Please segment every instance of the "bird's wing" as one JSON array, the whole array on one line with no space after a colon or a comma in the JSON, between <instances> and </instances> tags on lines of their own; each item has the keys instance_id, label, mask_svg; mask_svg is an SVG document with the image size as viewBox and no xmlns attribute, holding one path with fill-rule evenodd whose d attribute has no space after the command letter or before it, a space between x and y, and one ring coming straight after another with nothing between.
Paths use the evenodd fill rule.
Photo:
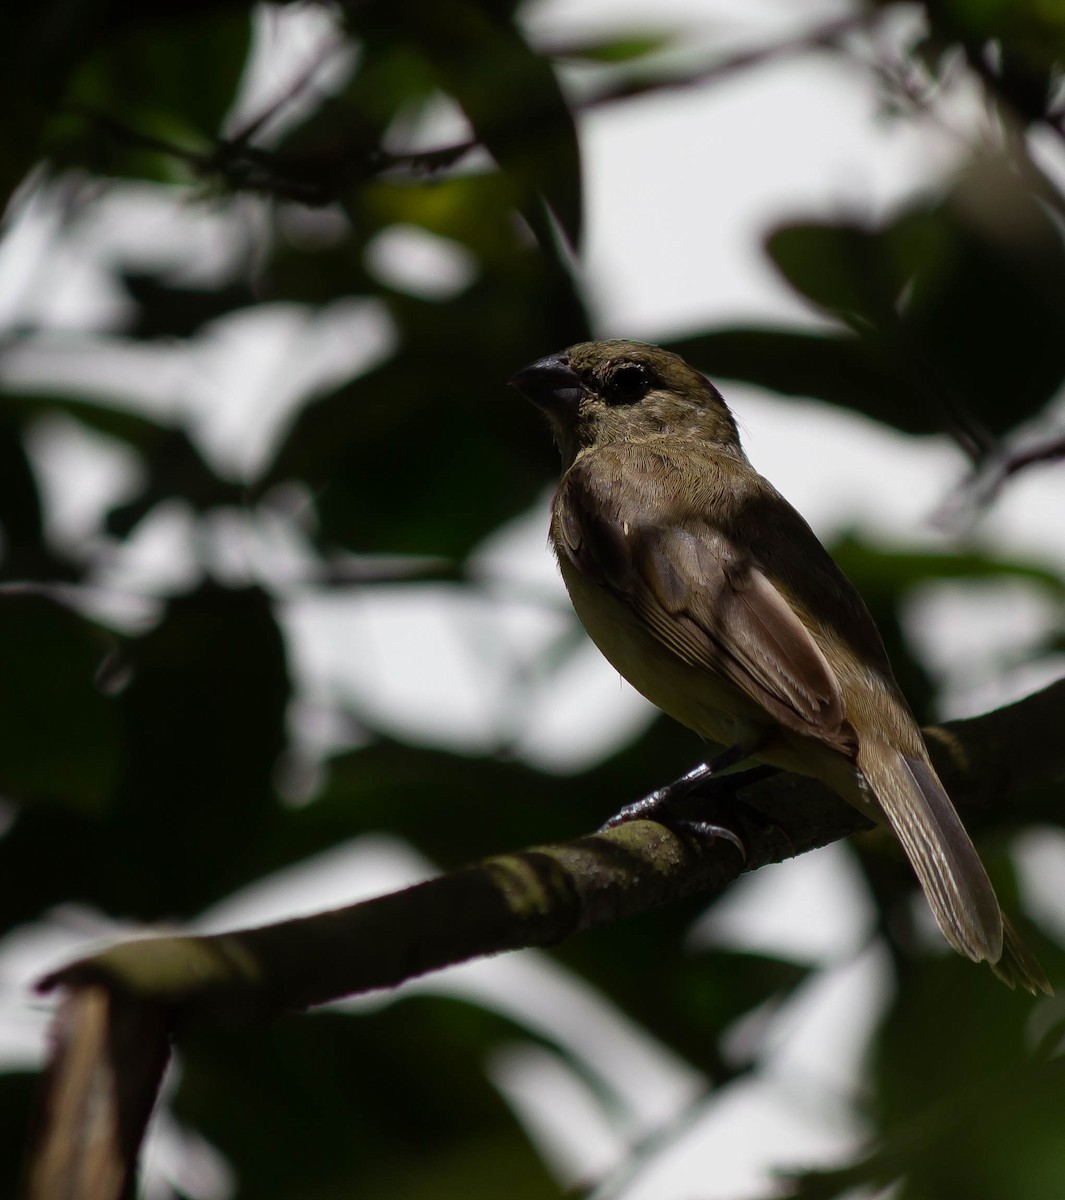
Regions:
<instances>
[{"instance_id":1,"label":"bird's wing","mask_svg":"<svg viewBox=\"0 0 1065 1200\"><path fill-rule=\"evenodd\" d=\"M682 525L665 523L654 507L640 511L638 494L622 499L617 489L603 488L590 473L571 472L566 482L565 503L557 505L556 544L574 566L628 605L667 650L684 662L730 680L784 727L818 738L847 752L853 749L852 733L846 723L839 684L824 654L783 593L753 559L706 519L688 517Z\"/></svg>"}]
</instances>

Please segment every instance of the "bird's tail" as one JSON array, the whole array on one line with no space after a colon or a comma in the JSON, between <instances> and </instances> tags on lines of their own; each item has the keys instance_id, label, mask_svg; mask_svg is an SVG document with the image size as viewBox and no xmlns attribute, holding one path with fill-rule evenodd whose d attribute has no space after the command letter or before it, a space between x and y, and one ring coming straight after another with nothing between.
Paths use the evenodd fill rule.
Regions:
<instances>
[{"instance_id":1,"label":"bird's tail","mask_svg":"<svg viewBox=\"0 0 1065 1200\"><path fill-rule=\"evenodd\" d=\"M931 765L917 757L907 755L882 741L863 741L857 764L909 859L942 932L955 949L975 961L999 962L1003 955L1004 929L1000 905L976 850Z\"/></svg>"},{"instance_id":2,"label":"bird's tail","mask_svg":"<svg viewBox=\"0 0 1065 1200\"><path fill-rule=\"evenodd\" d=\"M1004 942L1002 958L996 963L992 963L992 969L997 977L1012 988L1020 986L1034 995L1041 992L1052 996L1053 990L1036 957L1021 939L1003 913Z\"/></svg>"},{"instance_id":3,"label":"bird's tail","mask_svg":"<svg viewBox=\"0 0 1065 1200\"><path fill-rule=\"evenodd\" d=\"M954 948L976 962L987 961L998 978L1012 987L1019 985L1032 993L1053 993L1042 968L1003 914L978 853L929 761L907 755L883 742L864 741L858 754L858 765L912 865L941 931Z\"/></svg>"}]
</instances>

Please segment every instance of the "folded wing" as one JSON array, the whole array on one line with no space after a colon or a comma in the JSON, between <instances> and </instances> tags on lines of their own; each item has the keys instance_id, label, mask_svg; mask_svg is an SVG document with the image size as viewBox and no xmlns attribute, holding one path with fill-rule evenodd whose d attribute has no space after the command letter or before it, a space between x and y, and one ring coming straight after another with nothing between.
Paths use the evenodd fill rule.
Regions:
<instances>
[{"instance_id":1,"label":"folded wing","mask_svg":"<svg viewBox=\"0 0 1065 1200\"><path fill-rule=\"evenodd\" d=\"M654 511L637 511L635 496L622 512L615 496L598 494L594 483L577 476L568 480L566 504L559 506L557 543L574 565L629 606L665 648L684 663L727 678L787 729L815 737L848 754L858 745L845 719L839 684L825 655L786 598L750 556L706 520L694 518L681 525L665 524Z\"/></svg>"}]
</instances>

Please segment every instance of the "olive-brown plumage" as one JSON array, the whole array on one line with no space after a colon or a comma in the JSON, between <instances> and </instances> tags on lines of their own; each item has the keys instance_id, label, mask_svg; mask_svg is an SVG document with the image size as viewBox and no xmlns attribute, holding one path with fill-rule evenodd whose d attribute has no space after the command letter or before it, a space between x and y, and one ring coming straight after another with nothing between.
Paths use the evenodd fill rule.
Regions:
<instances>
[{"instance_id":1,"label":"olive-brown plumage","mask_svg":"<svg viewBox=\"0 0 1065 1200\"><path fill-rule=\"evenodd\" d=\"M879 634L862 600L799 514L746 460L733 418L716 388L677 355L635 341L581 343L521 371L511 382L547 413L562 455L563 474L553 507L551 539L572 603L591 637L622 675L656 705L704 737L748 757L819 778L877 821L886 820L901 842L944 934L956 949L976 961L988 961L1002 978L1034 990L1050 990L1038 965L1006 923L980 860L932 766L918 727L893 677Z\"/></svg>"}]
</instances>

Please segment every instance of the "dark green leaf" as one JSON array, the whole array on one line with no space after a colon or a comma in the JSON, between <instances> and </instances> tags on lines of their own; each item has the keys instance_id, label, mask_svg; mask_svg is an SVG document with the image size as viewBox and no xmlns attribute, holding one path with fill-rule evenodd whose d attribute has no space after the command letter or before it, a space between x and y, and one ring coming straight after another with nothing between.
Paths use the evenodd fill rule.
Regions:
<instances>
[{"instance_id":1,"label":"dark green leaf","mask_svg":"<svg viewBox=\"0 0 1065 1200\"><path fill-rule=\"evenodd\" d=\"M450 1200L492 1200L502 1194L521 1200L542 1200L560 1196L499 1095L484 1078L485 1057L521 1032L508 1022L467 1004L417 998L395 1003L377 1013L304 1015L253 1030L227 1030L224 1037L200 1032L184 1045L181 1088L175 1102L179 1116L205 1132L235 1166L246 1194L295 1200L310 1196L367 1196L388 1200L422 1196Z\"/></svg>"},{"instance_id":2,"label":"dark green leaf","mask_svg":"<svg viewBox=\"0 0 1065 1200\"><path fill-rule=\"evenodd\" d=\"M0 541L4 576L8 578L41 578L48 575L40 570L44 559L42 512L36 481L25 450L19 427L10 408L5 403L0 412Z\"/></svg>"},{"instance_id":3,"label":"dark green leaf","mask_svg":"<svg viewBox=\"0 0 1065 1200\"><path fill-rule=\"evenodd\" d=\"M871 340L848 333L828 334L751 328L721 330L670 341L667 346L693 361L713 379L730 378L764 387L782 394L809 397L850 409L911 433L930 433L942 430L941 415L884 354L880 354Z\"/></svg>"},{"instance_id":4,"label":"dark green leaf","mask_svg":"<svg viewBox=\"0 0 1065 1200\"><path fill-rule=\"evenodd\" d=\"M353 550L426 554L460 559L488 532L531 503L557 474L558 459L541 419L505 382L518 366L542 354L544 346L568 344L562 324L569 318L565 304L553 303L551 281L531 271L509 306L498 305L499 275L485 273L464 294L461 308L397 296L390 303L400 327L415 334L395 358L302 410L260 487L297 478L319 490L318 507L324 539ZM477 346L471 353L468 337L470 325L477 330Z\"/></svg>"},{"instance_id":5,"label":"dark green leaf","mask_svg":"<svg viewBox=\"0 0 1065 1200\"><path fill-rule=\"evenodd\" d=\"M1058 3L1034 0L927 0L925 7L933 35L939 43L960 42L987 82L1026 120L1037 120L1047 115L1065 58L1065 9ZM997 50L995 66L991 68L987 48L993 42Z\"/></svg>"},{"instance_id":6,"label":"dark green leaf","mask_svg":"<svg viewBox=\"0 0 1065 1200\"><path fill-rule=\"evenodd\" d=\"M95 643L60 610L7 598L4 626L7 675L21 684L21 691L5 692L5 720L14 749L5 760L5 791L31 784L79 807L74 813L26 809L0 844L0 871L8 882L0 925L74 898L99 905L104 910L148 919L195 913L249 879L247 862L274 816L273 769L285 743L284 722L290 691L284 649L269 601L258 589L228 590L208 585L171 602L158 627L121 647L111 674L129 681L114 700L92 692Z\"/></svg>"},{"instance_id":7,"label":"dark green leaf","mask_svg":"<svg viewBox=\"0 0 1065 1200\"><path fill-rule=\"evenodd\" d=\"M412 0L389 4L389 12L379 14L390 38L401 37L417 47L431 67L441 88L461 105L479 140L518 185L526 206L537 195L544 197L572 245L580 246L582 203L579 150L573 118L550 64L529 47L512 19L470 0L451 0L431 5ZM372 35L379 38L384 30L376 28ZM368 24L359 31L370 32Z\"/></svg>"},{"instance_id":8,"label":"dark green leaf","mask_svg":"<svg viewBox=\"0 0 1065 1200\"><path fill-rule=\"evenodd\" d=\"M51 413L57 413L70 418L97 432L125 443L136 450L147 451L158 441L166 437L171 431L148 416L122 407L117 403L106 404L56 392L50 393L19 395L8 394L3 397L3 404L20 423L36 420Z\"/></svg>"},{"instance_id":9,"label":"dark green leaf","mask_svg":"<svg viewBox=\"0 0 1065 1200\"><path fill-rule=\"evenodd\" d=\"M17 801L46 801L87 813L101 813L111 803L123 751L116 702L102 693L96 677L114 644L104 631L39 591L0 590L0 736L5 750L0 757L0 794Z\"/></svg>"},{"instance_id":10,"label":"dark green leaf","mask_svg":"<svg viewBox=\"0 0 1065 1200\"><path fill-rule=\"evenodd\" d=\"M168 430L155 440L146 458L148 476L145 487L136 498L114 509L107 518L107 531L122 536L128 535L145 516L160 503L178 496L191 503L198 512L218 507L244 505L246 490L242 484L221 479L202 457L197 447L183 430Z\"/></svg>"},{"instance_id":11,"label":"dark green leaf","mask_svg":"<svg viewBox=\"0 0 1065 1200\"><path fill-rule=\"evenodd\" d=\"M1032 582L1060 596L1065 588L1065 584L1060 575L1034 561L1001 557L975 550L966 552L902 551L873 546L852 534L833 543L832 553L850 578L863 580L868 586L900 589L913 586L931 579L989 579L1016 578Z\"/></svg>"},{"instance_id":12,"label":"dark green leaf","mask_svg":"<svg viewBox=\"0 0 1065 1200\"><path fill-rule=\"evenodd\" d=\"M875 230L856 225L803 223L779 227L767 238L767 251L776 267L797 292L828 312L850 319L856 317L875 326L892 320L903 288L909 281L913 264L901 264L893 262L884 241Z\"/></svg>"},{"instance_id":13,"label":"dark green leaf","mask_svg":"<svg viewBox=\"0 0 1065 1200\"><path fill-rule=\"evenodd\" d=\"M883 376L872 411L886 414L885 393L900 379L897 424L904 428L921 427L920 413L934 413L941 427L964 434L977 448L991 445L981 430L1000 435L1041 411L1065 377L1065 310L1050 299L1065 291L1065 248L1060 227L1044 203L1045 180L1020 178L1006 161L988 158L976 161L958 180L942 203L915 207L881 230L849 225L790 225L774 232L768 240L769 253L786 278L802 295L862 333L873 373ZM803 353L798 366L816 372L819 366L809 349L793 341L784 348ZM832 348L848 350L839 363L853 378L856 355L836 338ZM808 391L838 393L837 385L814 379ZM867 411L868 402L855 396L853 406ZM828 363L827 347L821 345L822 372Z\"/></svg>"},{"instance_id":14,"label":"dark green leaf","mask_svg":"<svg viewBox=\"0 0 1065 1200\"><path fill-rule=\"evenodd\" d=\"M175 286L152 274L128 272L122 273L121 282L138 307L136 318L126 331L129 336L143 339L191 337L204 325L235 310L251 306L257 299L246 284L235 284L213 288L198 288Z\"/></svg>"},{"instance_id":15,"label":"dark green leaf","mask_svg":"<svg viewBox=\"0 0 1065 1200\"><path fill-rule=\"evenodd\" d=\"M660 52L676 44L677 35L665 33L647 33L640 35L632 35L620 37L599 37L552 46L549 51L556 57L608 64L633 62Z\"/></svg>"}]
</instances>

